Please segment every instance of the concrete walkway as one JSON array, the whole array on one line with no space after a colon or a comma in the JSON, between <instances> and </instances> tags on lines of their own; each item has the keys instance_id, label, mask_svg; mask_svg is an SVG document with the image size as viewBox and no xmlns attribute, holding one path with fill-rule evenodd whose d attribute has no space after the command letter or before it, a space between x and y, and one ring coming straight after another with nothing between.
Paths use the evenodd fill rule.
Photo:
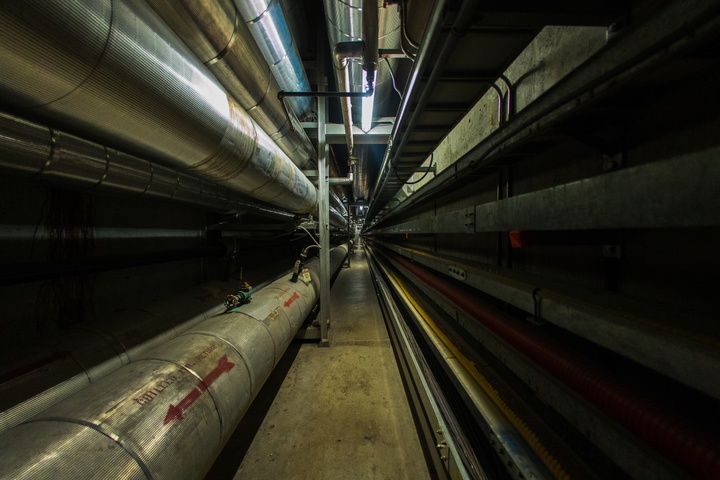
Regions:
<instances>
[{"instance_id":1,"label":"concrete walkway","mask_svg":"<svg viewBox=\"0 0 720 480\"><path fill-rule=\"evenodd\" d=\"M331 348L319 348L314 342L302 345L239 468L234 479L425 479L429 476L386 329L371 280L364 253L360 248L351 257L352 267L341 271L332 289L332 305L331 310L333 341Z\"/></svg>"}]
</instances>

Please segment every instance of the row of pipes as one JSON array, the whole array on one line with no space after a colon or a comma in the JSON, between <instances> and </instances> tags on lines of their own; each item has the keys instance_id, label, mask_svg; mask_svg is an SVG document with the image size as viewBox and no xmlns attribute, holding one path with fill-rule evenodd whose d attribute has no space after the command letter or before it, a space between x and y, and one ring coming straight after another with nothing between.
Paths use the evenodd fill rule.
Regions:
<instances>
[{"instance_id":1,"label":"row of pipes","mask_svg":"<svg viewBox=\"0 0 720 480\"><path fill-rule=\"evenodd\" d=\"M73 175L60 174L63 181L70 177L81 187L102 185L108 172L127 172L128 176L143 176L148 170L158 178L170 177L181 197L185 184L201 184L201 196L247 195L294 213L305 214L317 211L317 191L300 170L318 158L302 128L293 128L294 116L288 119L276 97L281 89L308 89L308 82L278 2L184 2L121 0L113 2L13 2L0 5L0 55L6 64L0 77L0 101L16 116L4 115L5 129L11 136L27 119L37 121L29 129L41 130L40 123L54 126L34 137L35 145L27 137L0 144L5 152L16 154L18 149L35 154L35 164L46 159L52 168L27 169L21 162L6 161L2 166L5 172L57 180L45 170L75 170ZM312 108L309 98L290 99L294 110L304 115ZM84 144L78 153L73 146L55 153L58 136L72 139L69 144ZM332 221L335 226L345 227L342 208ZM222 209L223 199L197 204ZM151 190L143 179L133 189ZM86 142L64 132L83 136Z\"/></svg>"},{"instance_id":2,"label":"row of pipes","mask_svg":"<svg viewBox=\"0 0 720 480\"><path fill-rule=\"evenodd\" d=\"M567 345L530 327L495 308L478 301L477 296L433 272L418 265L394 252L382 248L382 254L464 312L493 335L547 372L552 378L572 391L612 420L653 448L663 457L676 463L696 478L709 479L717 478L720 471L720 448L713 428L700 423L690 415L678 412L672 400L650 395L640 387L611 374Z\"/></svg>"},{"instance_id":3,"label":"row of pipes","mask_svg":"<svg viewBox=\"0 0 720 480\"><path fill-rule=\"evenodd\" d=\"M0 74L0 103L10 112L0 114L0 172L64 187L164 199L222 211L242 209L251 197L292 213L305 214L318 210L318 192L301 171L317 157L302 128L293 128L275 97L279 90L308 90L307 79L292 41L257 45L252 38L270 40L274 31L288 32L278 2L177 2L129 0L86 2L6 2L0 5L0 56L5 64ZM2 429L15 427L0 437L3 459L0 474L3 478L91 477L96 478L174 478L203 475L317 299L317 262L310 262L311 283L278 281L256 294L252 303L231 314L212 318L218 307L197 311L193 293L145 309L125 312L105 330L87 325L74 330L62 348L62 358L53 357L57 344L49 343L51 364L51 375L16 386L3 396ZM336 226L345 227L344 208L339 198L332 198L331 221ZM331 269L336 270L347 252L344 246L331 251ZM309 99L297 99L291 106L301 116L312 108ZM221 290L216 285L209 296L199 297L215 299Z\"/></svg>"},{"instance_id":4,"label":"row of pipes","mask_svg":"<svg viewBox=\"0 0 720 480\"><path fill-rule=\"evenodd\" d=\"M149 479L202 478L317 301L319 288L319 261L315 259L304 265L310 272L310 280L292 282L288 274L253 293L251 301L226 313L219 313L226 308L216 305L207 308L223 289L224 285L209 285L187 292L188 296L158 305L153 312L133 311L120 321L111 323L104 329L81 327L67 334L60 341L77 373L50 390L53 398L39 396L21 403L23 407L43 411L0 434L0 478L114 478ZM344 244L330 251L330 272L337 272L348 252ZM18 417L28 412L15 412L15 425ZM39 397L42 408L32 403ZM137 338L141 324L144 332Z\"/></svg>"}]
</instances>

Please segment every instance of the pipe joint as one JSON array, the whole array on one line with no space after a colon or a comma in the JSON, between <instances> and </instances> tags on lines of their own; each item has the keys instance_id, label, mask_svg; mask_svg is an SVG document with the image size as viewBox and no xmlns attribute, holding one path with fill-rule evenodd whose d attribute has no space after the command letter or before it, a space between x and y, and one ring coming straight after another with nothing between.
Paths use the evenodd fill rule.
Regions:
<instances>
[{"instance_id":1,"label":"pipe joint","mask_svg":"<svg viewBox=\"0 0 720 480\"><path fill-rule=\"evenodd\" d=\"M363 58L364 48L364 41L353 41L351 42L340 42L336 44L333 50L333 58L336 69L341 70L347 67L349 57L350 58Z\"/></svg>"}]
</instances>

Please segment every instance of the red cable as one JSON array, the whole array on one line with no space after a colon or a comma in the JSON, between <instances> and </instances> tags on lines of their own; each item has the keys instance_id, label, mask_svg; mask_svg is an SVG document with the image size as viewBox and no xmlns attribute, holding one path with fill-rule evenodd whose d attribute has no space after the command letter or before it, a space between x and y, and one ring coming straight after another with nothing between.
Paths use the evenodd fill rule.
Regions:
<instances>
[{"instance_id":1,"label":"red cable","mask_svg":"<svg viewBox=\"0 0 720 480\"><path fill-rule=\"evenodd\" d=\"M568 348L517 322L509 316L477 303L472 296L455 287L449 282L421 268L399 255L391 254L395 260L517 350L580 394L587 400L665 456L699 478L720 480L720 439L712 437L657 399L652 399L632 385L614 378L608 373Z\"/></svg>"}]
</instances>

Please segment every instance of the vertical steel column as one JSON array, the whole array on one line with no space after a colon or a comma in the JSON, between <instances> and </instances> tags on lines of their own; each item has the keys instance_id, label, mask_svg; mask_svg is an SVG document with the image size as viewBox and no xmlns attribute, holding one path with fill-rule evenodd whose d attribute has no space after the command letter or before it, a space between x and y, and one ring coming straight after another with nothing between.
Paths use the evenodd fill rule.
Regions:
<instances>
[{"instance_id":1,"label":"vertical steel column","mask_svg":"<svg viewBox=\"0 0 720 480\"><path fill-rule=\"evenodd\" d=\"M351 211L350 213L351 206L348 204L346 209L347 213L347 241L348 245L347 266L349 268L351 267L350 260L350 254L354 247L351 244L352 240L351 231Z\"/></svg>"},{"instance_id":2,"label":"vertical steel column","mask_svg":"<svg viewBox=\"0 0 720 480\"><path fill-rule=\"evenodd\" d=\"M328 146L326 142L326 111L327 99L322 96L318 96L318 166L319 206L320 252L320 346L329 347L331 342L329 335L330 309L330 293L329 238L329 199ZM325 34L321 28L318 37L318 91L322 92L326 90L325 66L324 62L325 56Z\"/></svg>"}]
</instances>

